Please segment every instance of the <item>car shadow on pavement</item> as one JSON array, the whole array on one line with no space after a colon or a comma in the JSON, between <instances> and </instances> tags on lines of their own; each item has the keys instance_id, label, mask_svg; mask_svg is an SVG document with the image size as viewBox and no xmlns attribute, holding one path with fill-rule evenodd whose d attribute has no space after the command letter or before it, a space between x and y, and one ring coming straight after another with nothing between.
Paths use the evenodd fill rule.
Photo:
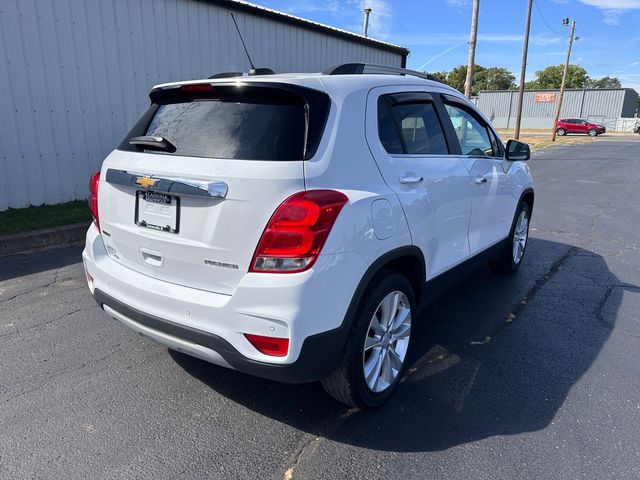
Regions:
<instances>
[{"instance_id":1,"label":"car shadow on pavement","mask_svg":"<svg viewBox=\"0 0 640 480\"><path fill-rule=\"evenodd\" d=\"M4 281L19 277L56 269L82 262L82 246L71 246L69 247L54 248L39 252L13 255L0 258L0 281Z\"/></svg>"},{"instance_id":2,"label":"car shadow on pavement","mask_svg":"<svg viewBox=\"0 0 640 480\"><path fill-rule=\"evenodd\" d=\"M543 429L552 421L571 389L594 362L614 327L623 292L638 287L623 284L609 270L603 257L587 250L555 242L531 238L524 264L516 277L493 275L485 267L473 273L441 298L420 312L410 368L394 397L386 406L372 410L348 409L327 397L318 384L286 385L241 374L174 352L170 354L184 370L219 393L256 412L314 435L364 448L402 452L439 450L497 435L511 435Z\"/></svg>"}]
</instances>

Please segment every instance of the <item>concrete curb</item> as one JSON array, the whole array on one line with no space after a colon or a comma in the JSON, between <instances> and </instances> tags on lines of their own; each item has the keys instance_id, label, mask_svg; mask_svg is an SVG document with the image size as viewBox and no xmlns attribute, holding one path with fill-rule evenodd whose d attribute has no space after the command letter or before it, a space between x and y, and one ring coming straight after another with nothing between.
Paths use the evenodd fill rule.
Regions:
<instances>
[{"instance_id":1,"label":"concrete curb","mask_svg":"<svg viewBox=\"0 0 640 480\"><path fill-rule=\"evenodd\" d=\"M76 244L84 240L89 224L87 221L82 223L74 224L28 232L0 236L0 257L23 253Z\"/></svg>"}]
</instances>

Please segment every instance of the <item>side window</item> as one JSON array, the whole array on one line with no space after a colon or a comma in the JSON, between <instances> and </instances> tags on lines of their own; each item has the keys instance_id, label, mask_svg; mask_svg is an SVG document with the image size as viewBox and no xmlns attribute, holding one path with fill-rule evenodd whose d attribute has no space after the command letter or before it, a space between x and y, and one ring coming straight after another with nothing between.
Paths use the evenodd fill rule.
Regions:
<instances>
[{"instance_id":1,"label":"side window","mask_svg":"<svg viewBox=\"0 0 640 480\"><path fill-rule=\"evenodd\" d=\"M383 95L378 101L378 118L379 136L382 144L388 153L423 154L449 154L448 149L442 127L432 102L391 104Z\"/></svg>"},{"instance_id":2,"label":"side window","mask_svg":"<svg viewBox=\"0 0 640 480\"><path fill-rule=\"evenodd\" d=\"M459 106L451 104L445 104L446 110L450 117L458 139L460 144L462 155L481 156L494 156L494 147L489 137L489 133L486 125L466 110Z\"/></svg>"},{"instance_id":3,"label":"side window","mask_svg":"<svg viewBox=\"0 0 640 480\"><path fill-rule=\"evenodd\" d=\"M378 101L378 132L381 143L387 152L391 154L400 154L404 153L403 146L394 120L387 102L384 97L380 97Z\"/></svg>"}]
</instances>

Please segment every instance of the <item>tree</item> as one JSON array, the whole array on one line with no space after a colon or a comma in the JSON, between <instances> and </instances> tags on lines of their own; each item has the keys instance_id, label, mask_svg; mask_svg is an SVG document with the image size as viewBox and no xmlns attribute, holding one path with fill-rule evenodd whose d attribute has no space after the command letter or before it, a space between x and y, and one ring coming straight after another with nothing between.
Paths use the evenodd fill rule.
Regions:
<instances>
[{"instance_id":1,"label":"tree","mask_svg":"<svg viewBox=\"0 0 640 480\"><path fill-rule=\"evenodd\" d=\"M461 65L454 68L448 73L446 83L461 92L464 92L464 85L466 80L467 70L467 65ZM475 79L486 69L480 65L476 64L474 67L474 78L472 84L473 88L472 91L472 95L477 95L477 86L475 83Z\"/></svg>"},{"instance_id":2,"label":"tree","mask_svg":"<svg viewBox=\"0 0 640 480\"><path fill-rule=\"evenodd\" d=\"M446 71L441 71L439 72L430 72L430 74L438 80L444 83L447 83L447 78L448 72Z\"/></svg>"},{"instance_id":3,"label":"tree","mask_svg":"<svg viewBox=\"0 0 640 480\"><path fill-rule=\"evenodd\" d=\"M621 83L618 78L606 76L599 79L593 79L589 78L585 84L585 88L621 88Z\"/></svg>"},{"instance_id":4,"label":"tree","mask_svg":"<svg viewBox=\"0 0 640 480\"><path fill-rule=\"evenodd\" d=\"M564 65L550 66L536 72L536 79L525 84L527 89L560 89L562 80ZM589 78L585 69L578 65L570 65L568 67L566 88L584 88Z\"/></svg>"},{"instance_id":5,"label":"tree","mask_svg":"<svg viewBox=\"0 0 640 480\"><path fill-rule=\"evenodd\" d=\"M487 68L477 64L474 67L474 72L472 86L472 95L477 95L480 90L506 90L515 87L515 77L506 68L498 67L491 67ZM464 91L464 87L467 71L467 65L461 65L454 68L450 71L433 72L432 75L443 82L462 92Z\"/></svg>"},{"instance_id":6,"label":"tree","mask_svg":"<svg viewBox=\"0 0 640 480\"><path fill-rule=\"evenodd\" d=\"M505 68L499 67L490 67L485 69L484 69L476 75L474 75L474 84L477 90L507 90L515 87L515 76Z\"/></svg>"}]
</instances>

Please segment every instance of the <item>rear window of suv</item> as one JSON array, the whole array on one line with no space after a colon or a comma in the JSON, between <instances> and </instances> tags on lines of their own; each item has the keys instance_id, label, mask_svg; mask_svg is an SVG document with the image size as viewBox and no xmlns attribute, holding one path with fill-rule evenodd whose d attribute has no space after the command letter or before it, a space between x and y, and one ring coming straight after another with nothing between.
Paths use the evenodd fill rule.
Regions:
<instances>
[{"instance_id":1,"label":"rear window of suv","mask_svg":"<svg viewBox=\"0 0 640 480\"><path fill-rule=\"evenodd\" d=\"M119 148L132 151L143 151L156 154L227 159L262 160L301 160L312 156L321 137L328 108L328 102L319 101L324 94L318 92L311 101L298 94L275 88L215 86L212 90L193 94L178 92L165 92L157 95L151 110L128 135ZM174 152L150 150L128 144L128 140L136 136L149 136L162 137L176 147ZM315 109L312 117L311 109Z\"/></svg>"}]
</instances>

